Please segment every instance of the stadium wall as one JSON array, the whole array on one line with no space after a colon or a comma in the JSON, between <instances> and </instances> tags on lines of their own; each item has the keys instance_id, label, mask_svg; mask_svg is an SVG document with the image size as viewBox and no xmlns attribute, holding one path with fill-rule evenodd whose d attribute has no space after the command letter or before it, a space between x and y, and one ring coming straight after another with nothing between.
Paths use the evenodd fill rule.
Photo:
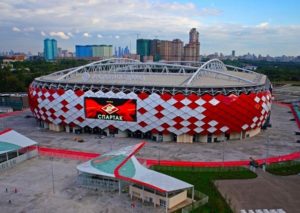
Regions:
<instances>
[{"instance_id":1,"label":"stadium wall","mask_svg":"<svg viewBox=\"0 0 300 213\"><path fill-rule=\"evenodd\" d=\"M222 94L215 95L207 94L200 96L196 94L185 95L181 93L174 94L166 93L161 94L157 93L135 92L131 91L126 93L122 91L114 92L112 90L104 92L100 90L95 92L91 90L84 91L80 89L76 90L50 89L30 86L29 91L30 108L37 119L43 122L44 126L55 131L65 131L74 132L75 130L87 127L92 129L97 127L109 133L111 129L118 129L116 136L124 137L128 135L128 131L133 132L139 132L143 134L149 133L158 140L163 141L174 140L180 142L212 142L226 139L242 139L247 137L251 137L259 133L262 126L270 114L271 104L271 94L268 90L262 92L236 95L232 94L227 96ZM85 112L84 99L87 97L109 98L122 99L131 99L136 100L136 122L93 119L86 118Z\"/></svg>"}]
</instances>

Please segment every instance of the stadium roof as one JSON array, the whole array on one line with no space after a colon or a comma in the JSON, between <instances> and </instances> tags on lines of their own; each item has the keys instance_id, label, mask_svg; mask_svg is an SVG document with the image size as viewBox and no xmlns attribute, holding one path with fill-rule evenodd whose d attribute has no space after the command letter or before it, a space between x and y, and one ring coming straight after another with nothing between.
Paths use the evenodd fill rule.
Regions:
<instances>
[{"instance_id":1,"label":"stadium roof","mask_svg":"<svg viewBox=\"0 0 300 213\"><path fill-rule=\"evenodd\" d=\"M1 132L0 133L0 154L26 147L38 144L36 142L13 130L9 129L8 129Z\"/></svg>"},{"instance_id":2,"label":"stadium roof","mask_svg":"<svg viewBox=\"0 0 300 213\"><path fill-rule=\"evenodd\" d=\"M87 173L94 175L98 175L112 177L131 182L144 186L155 189L162 192L170 192L193 187L192 185L183 181L177 179L155 171L149 169L140 164L134 155L138 151L143 147L145 143L138 143L140 144L125 147L119 150L107 153L97 158L84 163L77 166L77 169L82 172Z\"/></svg>"},{"instance_id":3,"label":"stadium roof","mask_svg":"<svg viewBox=\"0 0 300 213\"><path fill-rule=\"evenodd\" d=\"M188 87L192 88L221 87L234 87L251 86L264 85L267 79L266 76L249 70L232 66L226 65L221 61L217 59L214 59L204 63L200 62L168 62L164 63L160 62L148 62L144 63L129 59L109 59L95 62L82 66L61 71L45 76L40 77L35 79L36 81L65 84L88 84L125 86L129 85L163 87L175 87L184 88Z\"/></svg>"}]
</instances>

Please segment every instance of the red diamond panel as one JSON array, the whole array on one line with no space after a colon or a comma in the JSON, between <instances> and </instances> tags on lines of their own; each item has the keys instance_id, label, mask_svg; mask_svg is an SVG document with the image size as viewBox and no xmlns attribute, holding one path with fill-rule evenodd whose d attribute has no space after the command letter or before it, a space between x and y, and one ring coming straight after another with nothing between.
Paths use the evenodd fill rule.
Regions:
<instances>
[{"instance_id":1,"label":"red diamond panel","mask_svg":"<svg viewBox=\"0 0 300 213\"><path fill-rule=\"evenodd\" d=\"M69 109L65 107L60 108L62 109L62 111L66 113L68 110L69 112Z\"/></svg>"},{"instance_id":2,"label":"red diamond panel","mask_svg":"<svg viewBox=\"0 0 300 213\"><path fill-rule=\"evenodd\" d=\"M166 129L170 127L170 125L166 123L163 123L161 126Z\"/></svg>"},{"instance_id":3,"label":"red diamond panel","mask_svg":"<svg viewBox=\"0 0 300 213\"><path fill-rule=\"evenodd\" d=\"M198 103L192 102L187 106L190 107L191 109L195 109L200 105L196 104Z\"/></svg>"},{"instance_id":4,"label":"red diamond panel","mask_svg":"<svg viewBox=\"0 0 300 213\"><path fill-rule=\"evenodd\" d=\"M83 122L85 120L81 117L79 117L76 119L80 122Z\"/></svg>"},{"instance_id":5,"label":"red diamond panel","mask_svg":"<svg viewBox=\"0 0 300 213\"><path fill-rule=\"evenodd\" d=\"M78 104L74 106L76 107L75 108L79 110L80 110L84 107L82 105Z\"/></svg>"},{"instance_id":6,"label":"red diamond panel","mask_svg":"<svg viewBox=\"0 0 300 213\"><path fill-rule=\"evenodd\" d=\"M180 103L182 102L178 102L172 105L178 109L182 109L180 108L184 107L184 104Z\"/></svg>"},{"instance_id":7,"label":"red diamond panel","mask_svg":"<svg viewBox=\"0 0 300 213\"><path fill-rule=\"evenodd\" d=\"M138 109L138 112L141 114L143 114L147 112L147 110L146 109L142 107L143 108Z\"/></svg>"},{"instance_id":8,"label":"red diamond panel","mask_svg":"<svg viewBox=\"0 0 300 213\"><path fill-rule=\"evenodd\" d=\"M138 94L138 97L142 100L146 99L147 97L148 99L149 94L145 93L146 92L142 92Z\"/></svg>"},{"instance_id":9,"label":"red diamond panel","mask_svg":"<svg viewBox=\"0 0 300 213\"><path fill-rule=\"evenodd\" d=\"M172 120L178 123L182 122L184 119L178 116L179 117L176 117Z\"/></svg>"},{"instance_id":10,"label":"red diamond panel","mask_svg":"<svg viewBox=\"0 0 300 213\"><path fill-rule=\"evenodd\" d=\"M159 112L155 114L155 118L156 117L160 119L165 116L161 113Z\"/></svg>"},{"instance_id":11,"label":"red diamond panel","mask_svg":"<svg viewBox=\"0 0 300 213\"><path fill-rule=\"evenodd\" d=\"M164 93L161 95L161 99L164 99L162 100L167 101L172 98L172 95L168 93Z\"/></svg>"},{"instance_id":12,"label":"red diamond panel","mask_svg":"<svg viewBox=\"0 0 300 213\"><path fill-rule=\"evenodd\" d=\"M143 122L145 121L142 121L138 124L142 127L148 126L147 125L147 123Z\"/></svg>"},{"instance_id":13,"label":"red diamond panel","mask_svg":"<svg viewBox=\"0 0 300 213\"><path fill-rule=\"evenodd\" d=\"M80 90L76 90L75 93L78 97L82 96L84 93L84 91L79 89Z\"/></svg>"},{"instance_id":14,"label":"red diamond panel","mask_svg":"<svg viewBox=\"0 0 300 213\"><path fill-rule=\"evenodd\" d=\"M179 124L181 123L176 123L174 126L175 128L179 130L179 129L183 128L183 125Z\"/></svg>"},{"instance_id":15,"label":"red diamond panel","mask_svg":"<svg viewBox=\"0 0 300 213\"><path fill-rule=\"evenodd\" d=\"M158 111L161 111L165 109L160 105L159 105L154 108Z\"/></svg>"},{"instance_id":16,"label":"red diamond panel","mask_svg":"<svg viewBox=\"0 0 300 213\"><path fill-rule=\"evenodd\" d=\"M173 97L175 100L180 101L184 99L186 97L181 93L179 93L173 96Z\"/></svg>"},{"instance_id":17,"label":"red diamond panel","mask_svg":"<svg viewBox=\"0 0 300 213\"><path fill-rule=\"evenodd\" d=\"M191 123L194 123L198 121L198 119L194 117L191 117L187 120Z\"/></svg>"},{"instance_id":18,"label":"red diamond panel","mask_svg":"<svg viewBox=\"0 0 300 213\"><path fill-rule=\"evenodd\" d=\"M65 106L69 103L65 100L62 100L61 103L61 104Z\"/></svg>"}]
</instances>

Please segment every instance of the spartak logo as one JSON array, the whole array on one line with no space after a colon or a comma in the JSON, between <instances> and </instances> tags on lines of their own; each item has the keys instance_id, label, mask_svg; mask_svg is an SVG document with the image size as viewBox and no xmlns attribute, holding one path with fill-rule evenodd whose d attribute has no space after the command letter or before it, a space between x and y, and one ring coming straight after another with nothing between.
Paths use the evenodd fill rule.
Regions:
<instances>
[{"instance_id":1,"label":"spartak logo","mask_svg":"<svg viewBox=\"0 0 300 213\"><path fill-rule=\"evenodd\" d=\"M109 103L110 104L108 104L101 108L103 110L107 113L110 114L112 114L118 111L119 109L113 105Z\"/></svg>"}]
</instances>

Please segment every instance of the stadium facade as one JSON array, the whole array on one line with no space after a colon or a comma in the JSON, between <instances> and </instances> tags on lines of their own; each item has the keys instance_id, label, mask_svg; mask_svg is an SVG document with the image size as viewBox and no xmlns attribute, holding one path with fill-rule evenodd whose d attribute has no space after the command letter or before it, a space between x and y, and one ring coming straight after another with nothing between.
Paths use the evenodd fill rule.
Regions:
<instances>
[{"instance_id":1,"label":"stadium facade","mask_svg":"<svg viewBox=\"0 0 300 213\"><path fill-rule=\"evenodd\" d=\"M29 99L32 112L43 127L56 131L100 133L117 137L128 137L150 138L157 141L198 142L214 142L231 139L242 139L253 136L259 133L262 127L267 126L270 117L272 85L266 76L249 70L223 64L220 60L214 59L204 63L188 62L170 62L166 63L152 62L144 63L129 59L108 59L61 71L34 79L29 88Z\"/></svg>"}]
</instances>

